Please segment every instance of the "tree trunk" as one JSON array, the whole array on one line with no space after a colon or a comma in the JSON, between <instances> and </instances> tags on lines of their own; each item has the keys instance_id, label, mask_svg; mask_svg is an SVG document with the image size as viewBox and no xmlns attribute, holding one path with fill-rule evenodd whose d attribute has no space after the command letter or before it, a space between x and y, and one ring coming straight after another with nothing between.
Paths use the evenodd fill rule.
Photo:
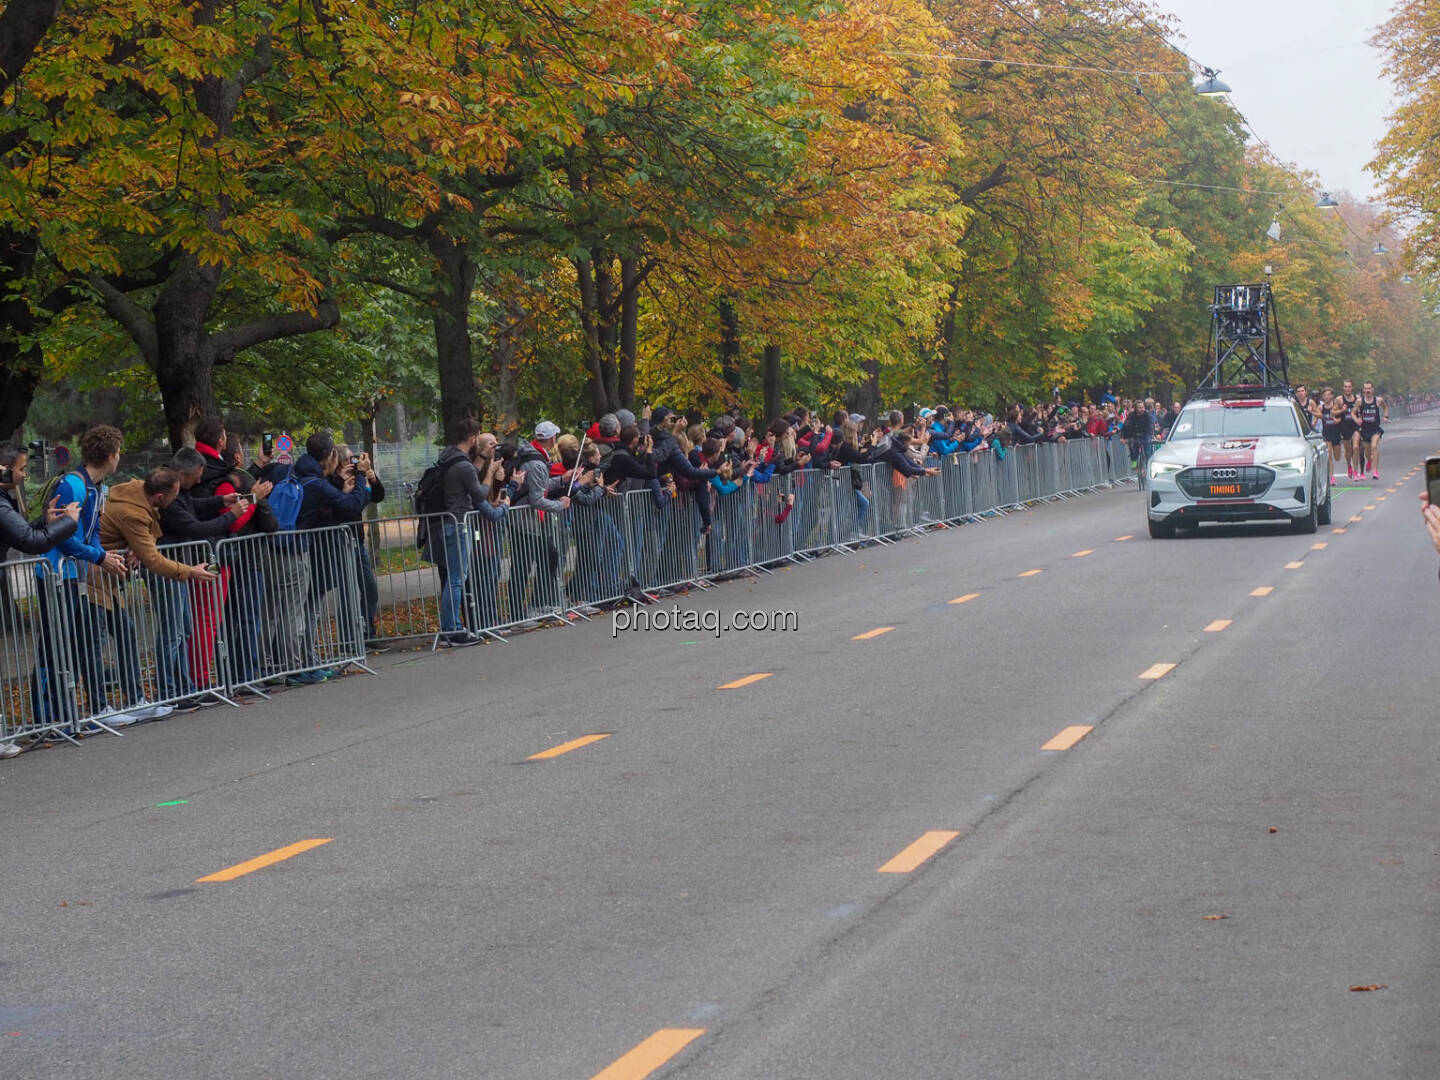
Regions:
<instances>
[{"instance_id":1,"label":"tree trunk","mask_svg":"<svg viewBox=\"0 0 1440 1080\"><path fill-rule=\"evenodd\" d=\"M764 416L768 422L782 415L783 387L781 364L781 350L779 344L771 343L765 346L762 355L762 379L764 410Z\"/></svg>"},{"instance_id":2,"label":"tree trunk","mask_svg":"<svg viewBox=\"0 0 1440 1080\"><path fill-rule=\"evenodd\" d=\"M639 275L637 260L633 258L620 260L621 278L619 344L618 371L618 399L621 407L634 411L637 350Z\"/></svg>"},{"instance_id":3,"label":"tree trunk","mask_svg":"<svg viewBox=\"0 0 1440 1080\"><path fill-rule=\"evenodd\" d=\"M34 318L23 294L18 291L18 283L28 276L33 268L36 249L34 237L0 229L0 442L12 439L23 425L43 370L43 355L38 345L22 343L35 328Z\"/></svg>"},{"instance_id":4,"label":"tree trunk","mask_svg":"<svg viewBox=\"0 0 1440 1080\"><path fill-rule=\"evenodd\" d=\"M496 433L503 437L519 430L517 374L518 376L518 341L526 314L518 300L511 298L505 302L506 317L496 334L492 352L492 366L498 385Z\"/></svg>"},{"instance_id":5,"label":"tree trunk","mask_svg":"<svg viewBox=\"0 0 1440 1080\"><path fill-rule=\"evenodd\" d=\"M859 412L873 422L879 419L880 405L879 364L877 360L872 358L862 361L862 369L864 376L861 382L847 393L846 400L847 408L853 412Z\"/></svg>"},{"instance_id":6,"label":"tree trunk","mask_svg":"<svg viewBox=\"0 0 1440 1080\"><path fill-rule=\"evenodd\" d=\"M601 352L601 369L603 373L607 412L620 408L618 361L620 301L612 257L606 253L598 253L593 260L598 324L598 340Z\"/></svg>"},{"instance_id":7,"label":"tree trunk","mask_svg":"<svg viewBox=\"0 0 1440 1080\"><path fill-rule=\"evenodd\" d=\"M957 280L952 285L951 295L941 326L941 340L936 359L935 376L935 389L940 400L948 403L951 396L951 375L953 348L957 332L957 316L961 286L961 282Z\"/></svg>"},{"instance_id":8,"label":"tree trunk","mask_svg":"<svg viewBox=\"0 0 1440 1080\"><path fill-rule=\"evenodd\" d=\"M427 240L427 246L438 261L443 277L432 311L437 351L437 365L442 423L447 428L456 419L480 414L468 319L477 270L464 243L457 244L449 235L437 231Z\"/></svg>"},{"instance_id":9,"label":"tree trunk","mask_svg":"<svg viewBox=\"0 0 1440 1080\"><path fill-rule=\"evenodd\" d=\"M186 256L180 262L155 301L153 312L153 355L149 357L161 395L171 450L194 444L193 429L200 418L214 414L213 364L205 322L218 287L220 268L213 264L201 265L194 256Z\"/></svg>"},{"instance_id":10,"label":"tree trunk","mask_svg":"<svg viewBox=\"0 0 1440 1080\"><path fill-rule=\"evenodd\" d=\"M597 416L618 408L612 404L607 391L606 365L602 329L602 319L594 258L586 257L573 260L577 276L577 287L580 301L579 312L584 342L584 353L589 380L593 408Z\"/></svg>"},{"instance_id":11,"label":"tree trunk","mask_svg":"<svg viewBox=\"0 0 1440 1080\"><path fill-rule=\"evenodd\" d=\"M732 406L738 402L742 384L739 362L740 347L739 338L738 317L731 297L725 296L719 301L721 371L723 379L730 391L731 400L726 404Z\"/></svg>"}]
</instances>

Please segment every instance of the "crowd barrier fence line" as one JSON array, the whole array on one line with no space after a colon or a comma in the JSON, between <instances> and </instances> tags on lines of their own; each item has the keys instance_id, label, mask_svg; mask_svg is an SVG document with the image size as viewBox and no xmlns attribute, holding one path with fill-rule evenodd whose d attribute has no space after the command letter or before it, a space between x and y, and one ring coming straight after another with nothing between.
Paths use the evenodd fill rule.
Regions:
<instances>
[{"instance_id":1,"label":"crowd barrier fence line","mask_svg":"<svg viewBox=\"0 0 1440 1080\"><path fill-rule=\"evenodd\" d=\"M1006 513L1133 479L1124 442L1111 438L1011 447L1006 453L962 453L928 460L938 474L903 476L883 463L793 472L720 490L710 485L657 499L648 487L612 495L598 488L578 489L565 513L519 505L504 512L397 516L311 530L242 536L163 547L161 552L180 563L219 565L215 581L180 583L143 570L112 580L90 565L20 558L0 565L0 743L84 729L116 731L105 719L140 703L167 704L207 694L230 705L242 690L264 696L266 683L330 669L364 669L368 644L429 636L432 649L449 635L503 639L513 627L592 616L601 605L739 575L764 575L775 567Z\"/></svg>"}]
</instances>

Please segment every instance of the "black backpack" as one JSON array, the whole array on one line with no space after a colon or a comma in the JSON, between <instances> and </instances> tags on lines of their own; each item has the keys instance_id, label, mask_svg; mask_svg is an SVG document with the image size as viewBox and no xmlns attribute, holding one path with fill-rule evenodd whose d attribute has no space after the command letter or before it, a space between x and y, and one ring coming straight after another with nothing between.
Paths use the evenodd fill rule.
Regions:
<instances>
[{"instance_id":1,"label":"black backpack","mask_svg":"<svg viewBox=\"0 0 1440 1080\"><path fill-rule=\"evenodd\" d=\"M427 516L445 513L443 479L450 466L458 462L468 462L468 458L461 455L442 461L437 461L426 468L422 474L412 497L412 511L421 518L416 533L416 546L421 549L426 545L428 534Z\"/></svg>"}]
</instances>

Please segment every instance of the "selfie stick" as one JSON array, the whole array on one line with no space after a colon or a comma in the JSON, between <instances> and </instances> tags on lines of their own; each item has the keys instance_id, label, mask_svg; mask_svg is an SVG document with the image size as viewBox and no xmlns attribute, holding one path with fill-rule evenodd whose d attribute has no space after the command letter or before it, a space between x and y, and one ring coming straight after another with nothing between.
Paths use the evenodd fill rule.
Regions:
<instances>
[{"instance_id":1,"label":"selfie stick","mask_svg":"<svg viewBox=\"0 0 1440 1080\"><path fill-rule=\"evenodd\" d=\"M567 496L571 495L579 472L581 462L586 439L589 431L582 433L582 438L577 453L576 463L573 470L569 488L567 491Z\"/></svg>"}]
</instances>

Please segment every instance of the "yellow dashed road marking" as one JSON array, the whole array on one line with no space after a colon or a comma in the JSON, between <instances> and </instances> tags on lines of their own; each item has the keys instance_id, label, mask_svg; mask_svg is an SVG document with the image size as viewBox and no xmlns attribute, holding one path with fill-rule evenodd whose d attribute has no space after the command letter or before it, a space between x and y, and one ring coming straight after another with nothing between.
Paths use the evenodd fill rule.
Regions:
<instances>
[{"instance_id":1,"label":"yellow dashed road marking","mask_svg":"<svg viewBox=\"0 0 1440 1080\"><path fill-rule=\"evenodd\" d=\"M959 835L958 831L940 830L933 830L927 832L877 869L881 873L908 873L917 868L945 847Z\"/></svg>"},{"instance_id":2,"label":"yellow dashed road marking","mask_svg":"<svg viewBox=\"0 0 1440 1080\"><path fill-rule=\"evenodd\" d=\"M585 735L529 756L526 760L535 761L551 759L580 748L610 737L610 733Z\"/></svg>"},{"instance_id":3,"label":"yellow dashed road marking","mask_svg":"<svg viewBox=\"0 0 1440 1080\"><path fill-rule=\"evenodd\" d=\"M721 685L718 689L733 689L746 686L769 677L774 673L758 673L749 675L726 684Z\"/></svg>"},{"instance_id":4,"label":"yellow dashed road marking","mask_svg":"<svg viewBox=\"0 0 1440 1080\"><path fill-rule=\"evenodd\" d=\"M282 861L287 860L301 853L331 842L333 838L315 838L297 842L198 879L196 883L227 882Z\"/></svg>"},{"instance_id":5,"label":"yellow dashed road marking","mask_svg":"<svg viewBox=\"0 0 1440 1080\"><path fill-rule=\"evenodd\" d=\"M1071 748L1093 730L1093 726L1085 725L1073 725L1065 728L1040 748L1046 751L1062 751Z\"/></svg>"},{"instance_id":6,"label":"yellow dashed road marking","mask_svg":"<svg viewBox=\"0 0 1440 1080\"><path fill-rule=\"evenodd\" d=\"M704 1029L663 1028L659 1030L592 1078L592 1080L643 1080L651 1075L697 1038L704 1034Z\"/></svg>"}]
</instances>

